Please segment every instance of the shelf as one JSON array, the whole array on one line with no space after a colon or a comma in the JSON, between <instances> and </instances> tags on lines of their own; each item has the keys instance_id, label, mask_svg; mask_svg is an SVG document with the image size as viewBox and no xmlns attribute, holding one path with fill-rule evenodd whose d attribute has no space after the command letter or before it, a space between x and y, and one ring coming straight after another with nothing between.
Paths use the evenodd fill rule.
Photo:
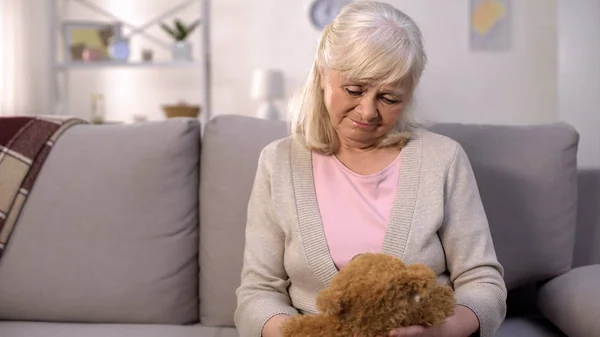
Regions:
<instances>
[{"instance_id":1,"label":"shelf","mask_svg":"<svg viewBox=\"0 0 600 337\"><path fill-rule=\"evenodd\" d=\"M95 61L91 62L79 61L73 62L56 63L57 68L62 70L73 69L94 69L117 68L150 68L159 69L196 68L201 69L203 65L199 62L195 61L185 62L187 61L161 61L139 62L108 61Z\"/></svg>"},{"instance_id":2,"label":"shelf","mask_svg":"<svg viewBox=\"0 0 600 337\"><path fill-rule=\"evenodd\" d=\"M132 18L119 17L115 12L116 2L99 4L94 0L46 0L48 29L52 33L48 63L50 70L48 77L49 85L52 91L48 100L48 110L50 114L72 115L69 98L93 89L86 86L78 87L73 81L82 79L77 76L71 77L71 72L90 72L89 76L94 76L101 71L125 69L138 71L145 70L182 70L190 73L190 77L200 80L198 90L194 90L198 96L197 101L201 102L203 109L200 119L204 125L209 120L211 108L209 91L210 59L209 49L210 43L210 0L180 0L170 1L143 16L131 13ZM138 38L152 42L152 50L156 47L163 48L166 55L172 48L172 40L163 34L161 38L155 37L149 32L162 22L176 16L181 12L186 12L201 19L202 24L197 27L195 36L190 36L190 41L198 48L196 58L190 61L176 61L167 56L157 57L151 61L145 61L141 59L142 54L127 61L106 60L96 61L71 60L71 50L69 46L72 40L69 36L67 26L74 23L92 27L101 22L125 29L121 31L126 39L133 41ZM67 14L74 14L77 8L95 13L94 20L72 17ZM146 1L136 0L137 5L147 6ZM75 94L69 92L72 88L79 89ZM188 8L192 6L200 8Z\"/></svg>"}]
</instances>

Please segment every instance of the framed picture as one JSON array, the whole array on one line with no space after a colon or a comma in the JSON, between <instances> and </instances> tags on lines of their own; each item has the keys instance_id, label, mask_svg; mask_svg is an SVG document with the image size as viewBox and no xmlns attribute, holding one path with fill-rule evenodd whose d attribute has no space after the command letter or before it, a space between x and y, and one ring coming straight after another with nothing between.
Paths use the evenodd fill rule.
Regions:
<instances>
[{"instance_id":1,"label":"framed picture","mask_svg":"<svg viewBox=\"0 0 600 337\"><path fill-rule=\"evenodd\" d=\"M512 5L511 0L469 0L470 8L470 48L474 51L508 51L511 47L511 32L512 16L511 18Z\"/></svg>"},{"instance_id":2,"label":"framed picture","mask_svg":"<svg viewBox=\"0 0 600 337\"><path fill-rule=\"evenodd\" d=\"M96 22L74 21L66 21L62 26L65 49L64 53L66 62L89 62L110 60L109 50L109 46L112 40L121 37L121 25L116 22Z\"/></svg>"}]
</instances>

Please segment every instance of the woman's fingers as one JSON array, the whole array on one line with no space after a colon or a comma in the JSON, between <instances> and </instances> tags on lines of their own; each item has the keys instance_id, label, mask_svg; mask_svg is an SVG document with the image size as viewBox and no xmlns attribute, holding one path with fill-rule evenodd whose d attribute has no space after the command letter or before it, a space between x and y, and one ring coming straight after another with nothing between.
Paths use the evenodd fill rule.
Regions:
<instances>
[{"instance_id":1,"label":"woman's fingers","mask_svg":"<svg viewBox=\"0 0 600 337\"><path fill-rule=\"evenodd\" d=\"M389 337L417 337L422 336L425 330L425 328L421 326L412 326L408 327L395 329L390 332Z\"/></svg>"}]
</instances>

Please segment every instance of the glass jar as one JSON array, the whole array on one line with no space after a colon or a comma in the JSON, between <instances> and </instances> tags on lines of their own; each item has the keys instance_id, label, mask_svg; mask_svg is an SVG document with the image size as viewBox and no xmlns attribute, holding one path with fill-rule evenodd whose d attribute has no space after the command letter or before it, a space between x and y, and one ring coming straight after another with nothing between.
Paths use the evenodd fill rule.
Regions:
<instances>
[{"instance_id":1,"label":"glass jar","mask_svg":"<svg viewBox=\"0 0 600 337\"><path fill-rule=\"evenodd\" d=\"M91 112L91 122L94 124L103 124L105 117L105 102L103 94L92 94L91 101L92 105Z\"/></svg>"}]
</instances>

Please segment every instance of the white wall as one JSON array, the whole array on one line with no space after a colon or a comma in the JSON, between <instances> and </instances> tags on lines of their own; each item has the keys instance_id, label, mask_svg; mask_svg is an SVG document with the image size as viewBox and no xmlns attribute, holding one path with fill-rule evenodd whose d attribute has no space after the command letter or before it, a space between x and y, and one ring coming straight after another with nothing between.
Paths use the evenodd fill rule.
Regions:
<instances>
[{"instance_id":1,"label":"white wall","mask_svg":"<svg viewBox=\"0 0 600 337\"><path fill-rule=\"evenodd\" d=\"M48 41L45 37L46 25L46 16L43 9L45 0L13 1L0 0L0 31L0 73L0 113L27 115L33 115L42 113L46 111L49 94L47 79L49 74L48 62L46 57L49 45ZM1 72L6 68L6 73Z\"/></svg>"},{"instance_id":2,"label":"white wall","mask_svg":"<svg viewBox=\"0 0 600 337\"><path fill-rule=\"evenodd\" d=\"M406 10L421 25L430 61L419 94L419 109L422 114L436 121L450 122L516 124L542 123L554 121L558 114L556 92L557 79L556 62L556 1L542 0L513 1L512 49L507 52L470 52L468 42L468 1L396 0L398 7ZM436 12L444 15L431 15Z\"/></svg>"},{"instance_id":3,"label":"white wall","mask_svg":"<svg viewBox=\"0 0 600 337\"><path fill-rule=\"evenodd\" d=\"M419 112L430 120L481 123L525 124L555 121L558 115L556 90L557 80L556 0L541 0L513 1L514 11L513 46L511 51L504 53L470 53L468 45L468 1L427 0L390 0L389 2L411 15L421 27L425 37L430 63L420 88L418 100ZM256 103L249 99L249 86L253 67L281 67L288 76L288 93L298 88L306 75L314 56L318 32L310 26L307 13L310 0L293 1L267 0L247 2L236 0L213 1L213 104L216 112L222 114L254 114Z\"/></svg>"},{"instance_id":4,"label":"white wall","mask_svg":"<svg viewBox=\"0 0 600 337\"><path fill-rule=\"evenodd\" d=\"M254 115L258 104L250 99L250 85L253 69L267 67L283 69L286 76L286 92L291 94L300 87L311 66L311 62L314 57L319 32L310 25L307 14L311 0L292 1L288 0L263 0L257 1L220 0L213 1L212 48L213 55L212 59L213 69L212 75L213 109L216 114L237 114ZM283 102L281 108L287 108Z\"/></svg>"},{"instance_id":5,"label":"white wall","mask_svg":"<svg viewBox=\"0 0 600 337\"><path fill-rule=\"evenodd\" d=\"M600 0L559 0L559 13L558 20L560 29L559 40L559 111L560 119L572 124L580 133L579 156L578 160L581 167L600 167Z\"/></svg>"}]
</instances>

